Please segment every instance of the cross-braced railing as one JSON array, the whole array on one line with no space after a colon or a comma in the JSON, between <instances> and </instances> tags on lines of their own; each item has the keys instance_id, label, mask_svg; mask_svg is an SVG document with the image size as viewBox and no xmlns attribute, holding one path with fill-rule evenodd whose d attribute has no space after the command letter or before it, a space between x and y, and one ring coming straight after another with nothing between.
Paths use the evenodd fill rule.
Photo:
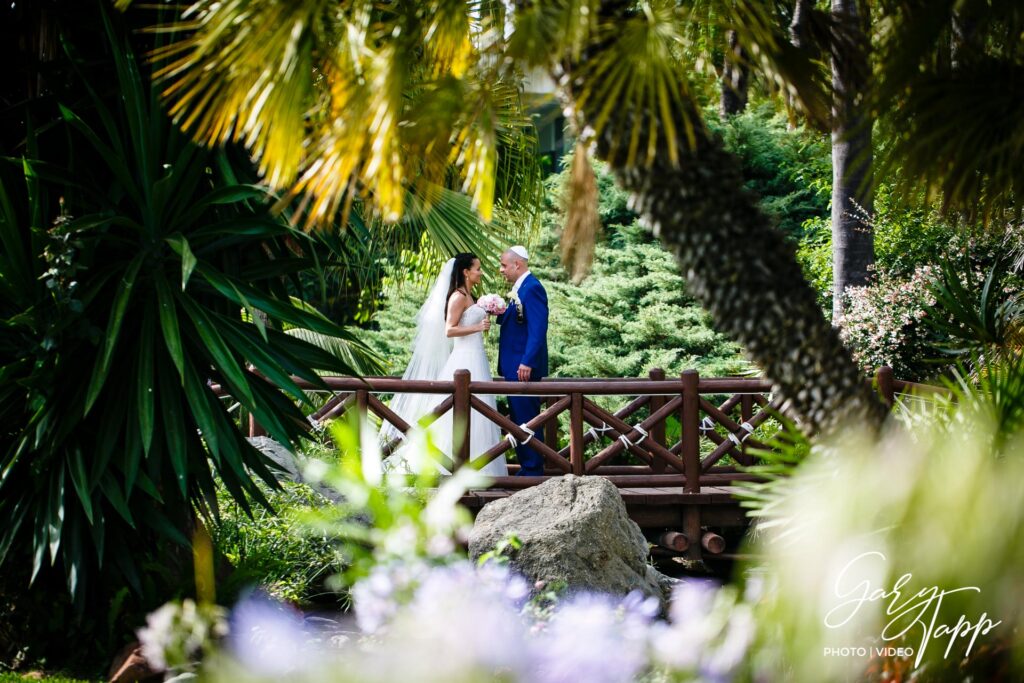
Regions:
<instances>
[{"instance_id":1,"label":"cross-braced railing","mask_svg":"<svg viewBox=\"0 0 1024 683\"><path fill-rule=\"evenodd\" d=\"M655 368L648 379L550 379L537 382L473 381L468 371L458 371L453 380L444 382L405 381L394 378L324 378L334 395L309 417L314 424L337 418L354 408L363 416L374 415L393 426L400 436L383 445L384 456L394 452L412 427L392 411L377 395L401 392L437 395L440 399L425 423L429 423L451 410L455 451L444 455L441 464L448 470L470 462L471 410L498 426L504 437L472 460L477 466L503 456L517 444L527 444L543 457L548 476L565 473L606 475L622 486L685 485L687 489L698 490L702 476L721 482L723 473L736 478L735 468L717 465L728 454L741 464L753 464L746 445L760 445L749 437L779 406L769 399L770 384L758 379L701 379L695 371L687 371L678 378L667 379L663 371ZM524 424L517 424L482 400L485 396L531 395L541 397L545 406L538 416ZM623 397L631 400L617 411L601 406L598 397ZM536 478L501 478L500 484L517 487L536 483ZM732 392L723 404L713 404L707 397ZM701 459L701 440L710 441L713 446ZM567 429L567 443L562 447L561 430ZM666 439L669 425L678 438ZM546 439L533 438L543 427Z\"/></svg>"},{"instance_id":2,"label":"cross-braced railing","mask_svg":"<svg viewBox=\"0 0 1024 683\"><path fill-rule=\"evenodd\" d=\"M756 450L766 448L756 437L757 429L784 409L780 399L772 397L770 382L751 378L703 378L694 370L685 371L678 377L667 378L662 369L653 369L647 379L547 379L537 382L475 381L466 370L457 371L452 381L407 381L394 377L323 378L333 395L309 418L315 426L355 410L364 419L371 414L391 425L399 435L383 446L384 456L396 451L411 427L380 398L398 392L436 395L439 401L424 422L428 424L451 410L454 451L442 455L441 463L449 472L470 462L472 410L499 427L504 436L471 461L479 467L525 442L545 459L545 477L568 473L605 476L620 487L682 486L685 493L699 493L702 486L718 486L756 477L740 470L756 463ZM541 397L544 408L536 418L520 425L482 400L484 396L531 395ZM891 404L896 392L911 388L911 384L894 379L890 368L881 368L874 379L882 398ZM543 477L496 477L495 486L519 489L543 481ZM623 406L614 410L601 404L610 397L618 397ZM317 390L313 386L297 380L304 389ZM534 437L543 427L546 438ZM513 475L519 466L508 466Z\"/></svg>"}]
</instances>

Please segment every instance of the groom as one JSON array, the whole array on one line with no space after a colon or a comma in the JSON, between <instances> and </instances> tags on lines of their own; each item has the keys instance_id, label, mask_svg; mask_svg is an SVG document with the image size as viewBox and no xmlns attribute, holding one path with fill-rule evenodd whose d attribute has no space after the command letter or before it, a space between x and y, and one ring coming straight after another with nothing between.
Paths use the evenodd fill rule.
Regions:
<instances>
[{"instance_id":1,"label":"groom","mask_svg":"<svg viewBox=\"0 0 1024 683\"><path fill-rule=\"evenodd\" d=\"M530 273L528 265L529 255L523 246L513 246L502 254L500 261L500 273L512 286L508 308L496 319L500 326L498 371L508 381L539 381L548 373L547 333L548 323L548 305L546 291L537 278ZM516 424L526 424L540 413L540 398L532 396L508 396L511 418ZM517 445L516 451L521 467L519 476L543 476L543 457L528 445ZM539 428L533 438L543 440L543 430Z\"/></svg>"}]
</instances>

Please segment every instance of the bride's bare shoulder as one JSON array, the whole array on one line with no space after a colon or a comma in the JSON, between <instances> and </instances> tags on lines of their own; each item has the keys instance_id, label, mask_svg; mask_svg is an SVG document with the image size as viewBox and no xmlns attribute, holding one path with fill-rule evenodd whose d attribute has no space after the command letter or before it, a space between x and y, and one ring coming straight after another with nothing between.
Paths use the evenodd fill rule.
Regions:
<instances>
[{"instance_id":1,"label":"bride's bare shoulder","mask_svg":"<svg viewBox=\"0 0 1024 683\"><path fill-rule=\"evenodd\" d=\"M457 307L464 307L473 302L471 302L466 294L461 291L457 290L452 293L449 299L449 308L454 304Z\"/></svg>"},{"instance_id":2,"label":"bride's bare shoulder","mask_svg":"<svg viewBox=\"0 0 1024 683\"><path fill-rule=\"evenodd\" d=\"M470 302L464 293L460 291L454 291L448 299L447 311L449 316L456 313L456 317L460 316L462 313L468 306Z\"/></svg>"}]
</instances>

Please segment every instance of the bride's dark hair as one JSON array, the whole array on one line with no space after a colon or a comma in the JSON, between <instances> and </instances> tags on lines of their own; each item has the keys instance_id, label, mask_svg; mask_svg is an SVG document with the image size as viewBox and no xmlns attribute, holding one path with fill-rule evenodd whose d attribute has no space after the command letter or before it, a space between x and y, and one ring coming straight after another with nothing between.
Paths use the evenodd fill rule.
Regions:
<instances>
[{"instance_id":1,"label":"bride's dark hair","mask_svg":"<svg viewBox=\"0 0 1024 683\"><path fill-rule=\"evenodd\" d=\"M445 300L445 307L444 316L447 317L447 308L450 298L459 288L464 287L466 284L464 271L472 268L473 264L478 258L475 254L467 252L455 254L453 267L447 296Z\"/></svg>"}]
</instances>

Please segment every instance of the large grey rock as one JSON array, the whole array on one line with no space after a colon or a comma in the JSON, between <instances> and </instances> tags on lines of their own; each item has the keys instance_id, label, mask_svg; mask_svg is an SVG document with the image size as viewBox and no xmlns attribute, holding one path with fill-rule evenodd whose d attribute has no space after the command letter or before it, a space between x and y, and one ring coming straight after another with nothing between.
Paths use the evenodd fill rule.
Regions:
<instances>
[{"instance_id":1,"label":"large grey rock","mask_svg":"<svg viewBox=\"0 0 1024 683\"><path fill-rule=\"evenodd\" d=\"M628 516L622 500L615 486L603 478L566 475L487 504L479 513L469 538L469 552L474 559L494 548L496 544L513 534L521 540L523 546L510 557L512 566L531 581L564 581L571 590L586 590L617 594L625 594L636 589L662 600L671 581L648 564L648 545L640 529Z\"/></svg>"}]
</instances>

